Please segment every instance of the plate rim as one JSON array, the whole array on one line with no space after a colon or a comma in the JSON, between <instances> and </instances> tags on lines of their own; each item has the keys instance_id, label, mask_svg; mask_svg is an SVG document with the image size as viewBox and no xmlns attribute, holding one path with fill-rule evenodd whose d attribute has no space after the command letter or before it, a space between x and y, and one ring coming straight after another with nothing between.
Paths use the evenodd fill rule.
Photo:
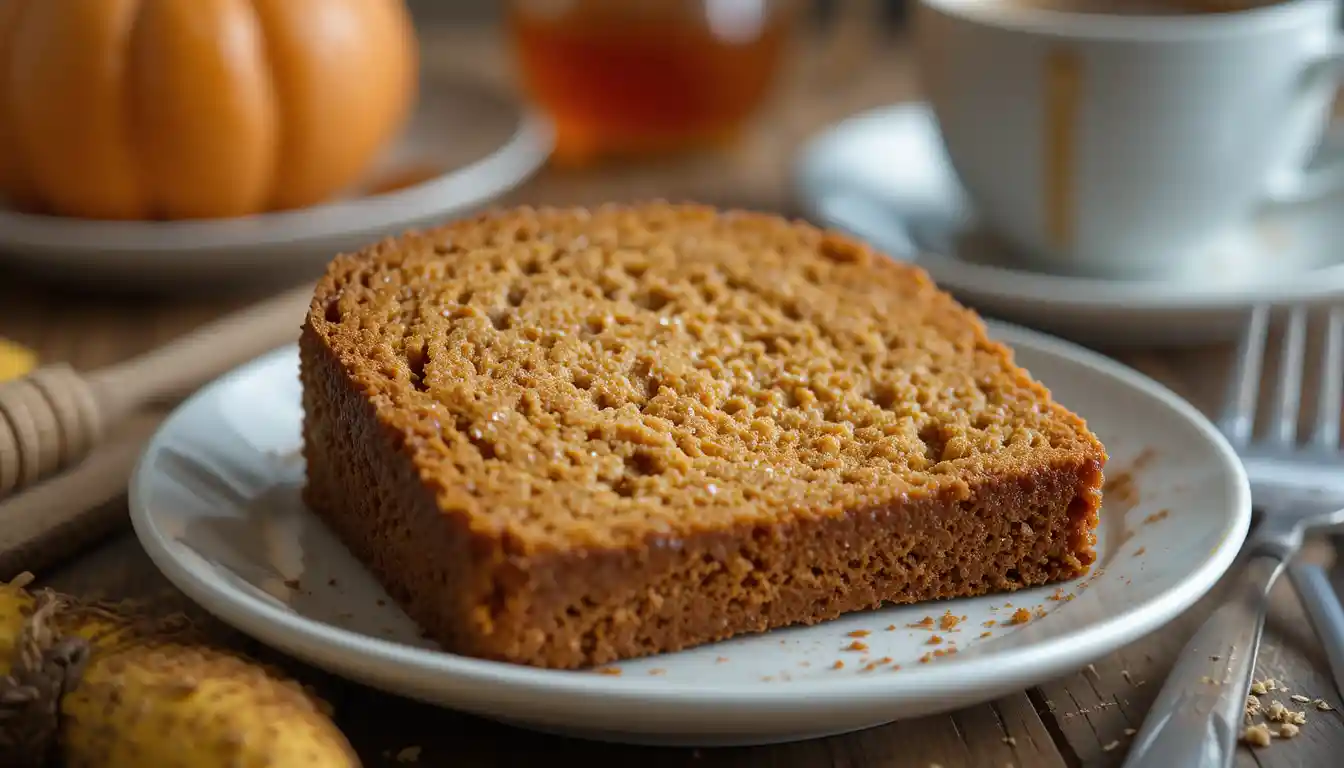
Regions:
<instances>
[{"instance_id":1,"label":"plate rim","mask_svg":"<svg viewBox=\"0 0 1344 768\"><path fill-rule=\"evenodd\" d=\"M982 300L1028 302L1039 305L1042 310L1066 310L1075 312L1120 311L1224 311L1245 309L1259 303L1319 303L1344 296L1344 262L1303 273L1294 279L1264 286L1206 290L1184 283L1079 277L965 262L945 254L921 249L922 259L911 262L929 272L932 278L947 289ZM889 121L936 120L928 101L913 99L857 112L808 136L794 156L791 173L796 199L808 218L867 240L867 235L853 230L823 209L826 161L832 147L844 141L870 123ZM868 194L856 184L849 191L862 196ZM878 242L871 244L886 253Z\"/></svg>"},{"instance_id":2,"label":"plate rim","mask_svg":"<svg viewBox=\"0 0 1344 768\"><path fill-rule=\"evenodd\" d=\"M334 654L354 654L365 672L371 669L431 675L433 679L505 693L535 692L608 705L677 708L689 711L705 708L748 708L757 712L795 710L801 698L811 707L848 707L914 698L968 694L1007 678L1040 680L1072 666L1080 666L1160 629L1208 593L1234 561L1248 533L1251 519L1250 485L1243 466L1227 440L1198 409L1165 386L1128 366L1068 341L1010 323L986 321L992 337L1012 347L1022 346L1090 368L1146 395L1190 423L1210 446L1232 501L1218 544L1208 557L1151 600L1043 641L971 658L903 670L900 675L790 681L785 687L764 682L723 684L597 675L580 671L543 669L458 655L439 650L419 648L333 626L278 607L239 589L210 584L170 552L171 542L157 529L146 502L151 473L146 462L163 447L177 421L223 388L282 357L297 357L296 344L283 346L223 375L188 398L161 424L135 466L127 496L134 532L152 561L170 582L210 613L264 643L289 651L319 667ZM339 674L343 665L326 663Z\"/></svg>"},{"instance_id":3,"label":"plate rim","mask_svg":"<svg viewBox=\"0 0 1344 768\"><path fill-rule=\"evenodd\" d=\"M345 239L436 216L447 216L496 199L522 183L544 165L555 144L554 124L538 107L509 98L485 83L459 76L449 77L421 71L421 79L450 80L459 88L473 89L510 106L516 113L515 125L508 138L486 154L430 178L390 192L351 199L337 199L302 208L215 219L190 219L166 221L108 220L33 214L0 207L0 248L44 252L131 251L146 255L180 254L183 261L202 251L283 247L297 243Z\"/></svg>"}]
</instances>

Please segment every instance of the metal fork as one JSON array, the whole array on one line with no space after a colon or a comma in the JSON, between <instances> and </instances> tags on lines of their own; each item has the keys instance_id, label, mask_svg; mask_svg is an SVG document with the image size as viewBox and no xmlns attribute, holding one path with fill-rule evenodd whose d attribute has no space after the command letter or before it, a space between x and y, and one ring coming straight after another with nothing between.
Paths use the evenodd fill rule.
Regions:
<instances>
[{"instance_id":1,"label":"metal fork","mask_svg":"<svg viewBox=\"0 0 1344 768\"><path fill-rule=\"evenodd\" d=\"M1341 401L1344 396L1344 307L1330 310L1313 433L1306 445L1298 445L1297 436L1309 314L1305 307L1291 308L1279 368L1271 434L1256 441L1253 432L1271 311L1266 305L1254 308L1240 343L1221 428L1245 463L1260 520L1241 552L1241 567L1227 599L1206 621L1182 651L1133 744L1124 765L1128 768L1168 768L1172 766L1222 768L1232 764L1267 612L1269 590L1301 548L1306 530L1344 524L1344 459L1339 448ZM1309 609L1336 668L1344 664L1344 631L1336 597L1324 578L1295 579Z\"/></svg>"},{"instance_id":2,"label":"metal fork","mask_svg":"<svg viewBox=\"0 0 1344 768\"><path fill-rule=\"evenodd\" d=\"M1253 424L1250 416L1231 417L1222 429L1243 456L1256 506L1297 502L1320 509L1344 506L1344 455L1339 447L1341 411L1344 406L1344 377L1339 373L1344 367L1344 307L1336 307L1328 313L1314 434L1304 448L1297 445L1290 427L1282 427L1274 445L1255 444L1249 440ZM1344 696L1344 608L1322 567L1297 559L1288 564L1288 574L1323 645L1338 693ZM1307 324L1307 309L1297 307L1289 316L1284 355L1291 358L1300 378ZM1251 319L1243 345L1258 363L1263 356L1263 343L1268 334L1268 310L1259 310ZM1246 368L1236 386L1238 391L1251 388L1258 379L1258 372ZM1279 414L1280 424L1294 415L1291 410Z\"/></svg>"}]
</instances>

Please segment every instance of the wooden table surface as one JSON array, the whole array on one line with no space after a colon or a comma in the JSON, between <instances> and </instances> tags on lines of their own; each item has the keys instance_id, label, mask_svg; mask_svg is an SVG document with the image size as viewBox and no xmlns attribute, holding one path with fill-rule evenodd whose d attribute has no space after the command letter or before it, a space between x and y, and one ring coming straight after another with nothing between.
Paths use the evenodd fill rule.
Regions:
<instances>
[{"instance_id":1,"label":"wooden table surface","mask_svg":"<svg viewBox=\"0 0 1344 768\"><path fill-rule=\"evenodd\" d=\"M997 701L954 712L821 740L768 747L713 750L631 748L544 736L400 699L333 677L289 659L212 622L219 641L275 662L318 689L336 707L337 719L368 766L396 765L403 748L420 747L418 764L433 766L513 766L572 757L590 765L838 767L953 766L1118 766L1176 654L1201 619L1218 590L1201 605L1159 631L1088 668ZM916 97L917 87L905 43L894 38L840 84L825 79L806 49L796 58L779 96L739 145L716 155L585 172L545 172L509 197L511 202L580 203L657 197L796 213L787 178L790 153L807 135L856 110ZM246 301L236 295L184 301L77 294L0 271L0 335L37 349L45 360L65 360L91 369L146 350ZM1332 765L1344 751L1344 705L1330 680L1323 653L1287 583L1278 588L1257 675L1282 679L1294 692L1326 699L1337 711L1312 712L1298 737L1255 752L1241 748L1238 765ZM40 574L40 582L78 594L159 599L165 610L195 610L158 574L126 527L67 562ZM1171 351L1126 351L1115 356L1159 379L1209 412L1218 407L1229 351L1223 347ZM507 54L489 32L424 31L427 66L462 71L509 87ZM1333 559L1327 547L1314 555Z\"/></svg>"}]
</instances>

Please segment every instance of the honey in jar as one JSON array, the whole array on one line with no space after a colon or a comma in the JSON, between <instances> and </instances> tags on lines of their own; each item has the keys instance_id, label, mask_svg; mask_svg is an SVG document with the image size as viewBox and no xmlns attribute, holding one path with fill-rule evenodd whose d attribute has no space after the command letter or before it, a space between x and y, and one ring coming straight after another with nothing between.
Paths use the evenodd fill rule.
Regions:
<instances>
[{"instance_id":1,"label":"honey in jar","mask_svg":"<svg viewBox=\"0 0 1344 768\"><path fill-rule=\"evenodd\" d=\"M554 121L557 134L553 162L563 165L582 165L605 157L653 154L716 144L733 137L766 97L784 52L794 11L792 2L766 0L511 0L507 19L523 89Z\"/></svg>"}]
</instances>

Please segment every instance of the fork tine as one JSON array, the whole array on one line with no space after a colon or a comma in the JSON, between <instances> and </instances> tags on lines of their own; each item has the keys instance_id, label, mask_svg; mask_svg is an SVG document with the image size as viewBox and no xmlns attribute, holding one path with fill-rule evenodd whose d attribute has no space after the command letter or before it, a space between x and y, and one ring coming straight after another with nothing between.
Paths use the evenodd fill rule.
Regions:
<instances>
[{"instance_id":1,"label":"fork tine","mask_svg":"<svg viewBox=\"0 0 1344 768\"><path fill-rule=\"evenodd\" d=\"M1301 392L1308 313L1307 307L1297 306L1291 309L1278 376L1276 419L1271 439L1280 447L1287 448L1295 445L1301 400Z\"/></svg>"},{"instance_id":2,"label":"fork tine","mask_svg":"<svg viewBox=\"0 0 1344 768\"><path fill-rule=\"evenodd\" d=\"M1344 307L1331 307L1328 317L1324 356L1322 364L1316 412L1316 425L1312 440L1313 446L1319 450L1333 453L1339 450L1341 409L1344 404Z\"/></svg>"},{"instance_id":3,"label":"fork tine","mask_svg":"<svg viewBox=\"0 0 1344 768\"><path fill-rule=\"evenodd\" d=\"M1253 430L1270 315L1270 308L1266 304L1253 307L1239 343L1224 413L1221 420L1221 430L1234 447L1243 447L1249 443Z\"/></svg>"}]
</instances>

